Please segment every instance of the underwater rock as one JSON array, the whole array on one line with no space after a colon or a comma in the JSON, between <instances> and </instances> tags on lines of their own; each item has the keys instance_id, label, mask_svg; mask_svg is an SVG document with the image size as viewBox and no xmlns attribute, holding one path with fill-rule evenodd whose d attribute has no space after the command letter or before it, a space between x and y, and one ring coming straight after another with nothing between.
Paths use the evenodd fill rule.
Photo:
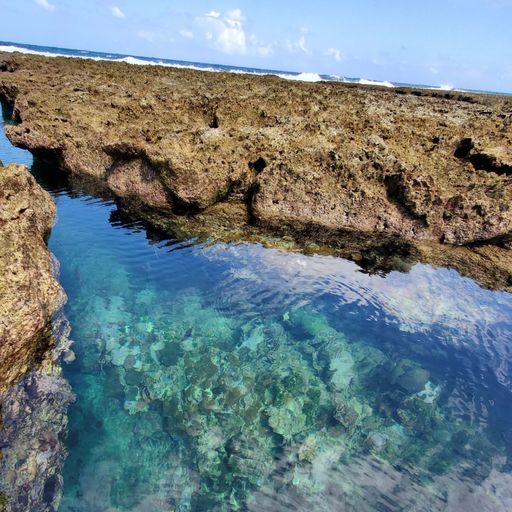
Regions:
<instances>
[{"instance_id":1,"label":"underwater rock","mask_svg":"<svg viewBox=\"0 0 512 512\"><path fill-rule=\"evenodd\" d=\"M250 330L250 331L244 327L244 340L242 346L247 348L252 351L257 351L259 345L263 342L265 338L264 327L263 325L257 325Z\"/></svg>"},{"instance_id":2,"label":"underwater rock","mask_svg":"<svg viewBox=\"0 0 512 512\"><path fill-rule=\"evenodd\" d=\"M317 454L318 447L316 438L310 435L304 442L299 449L298 453L298 457L299 461L312 462Z\"/></svg>"},{"instance_id":3,"label":"underwater rock","mask_svg":"<svg viewBox=\"0 0 512 512\"><path fill-rule=\"evenodd\" d=\"M167 342L163 347L158 353L157 357L159 362L163 365L168 367L171 366L175 366L179 360L182 356L184 352L180 345L174 342Z\"/></svg>"},{"instance_id":4,"label":"underwater rock","mask_svg":"<svg viewBox=\"0 0 512 512\"><path fill-rule=\"evenodd\" d=\"M2 456L0 460L0 491L6 499L9 512L53 512L58 510L63 489L62 470L67 454L64 442L67 432L67 410L74 397L67 381L57 374L49 374L44 372L32 371L18 380L2 398L2 408L3 426L0 435L0 442L2 446Z\"/></svg>"},{"instance_id":5,"label":"underwater rock","mask_svg":"<svg viewBox=\"0 0 512 512\"><path fill-rule=\"evenodd\" d=\"M75 361L76 359L76 355L73 350L70 349L66 351L63 356L63 361L67 363L71 363Z\"/></svg>"},{"instance_id":6,"label":"underwater rock","mask_svg":"<svg viewBox=\"0 0 512 512\"><path fill-rule=\"evenodd\" d=\"M334 418L351 434L362 422L365 418L372 415L372 408L366 404L360 402L355 396L348 399L344 399L336 395L335 399L335 407Z\"/></svg>"},{"instance_id":7,"label":"underwater rock","mask_svg":"<svg viewBox=\"0 0 512 512\"><path fill-rule=\"evenodd\" d=\"M436 386L430 381L428 381L423 389L417 393L417 396L425 402L429 404L433 404L439 396L441 391L441 385Z\"/></svg>"},{"instance_id":8,"label":"underwater rock","mask_svg":"<svg viewBox=\"0 0 512 512\"><path fill-rule=\"evenodd\" d=\"M337 332L332 329L329 325L326 317L323 315L314 311L303 308L295 310L290 314L288 314L288 322L295 328L301 331L304 336L313 337L323 334L337 336Z\"/></svg>"},{"instance_id":9,"label":"underwater rock","mask_svg":"<svg viewBox=\"0 0 512 512\"><path fill-rule=\"evenodd\" d=\"M416 397L405 400L397 410L396 414L401 424L422 435L432 436L436 430L441 428L445 421L443 414L434 405L429 404Z\"/></svg>"},{"instance_id":10,"label":"underwater rock","mask_svg":"<svg viewBox=\"0 0 512 512\"><path fill-rule=\"evenodd\" d=\"M430 377L429 372L423 368L419 367L413 363L408 361L402 361L394 368L392 376L392 382L397 384L408 393L411 394L421 392L425 387Z\"/></svg>"},{"instance_id":11,"label":"underwater rock","mask_svg":"<svg viewBox=\"0 0 512 512\"><path fill-rule=\"evenodd\" d=\"M384 344L376 343L379 349L338 326L338 320L308 306L284 309L281 303L270 315L244 315L227 308L218 308L209 293L196 289L171 291L154 288L137 293L126 289L113 301L97 301L89 290L82 291L75 315L90 314L91 323L80 317L88 336L96 340L95 362L86 362L94 376L90 384L104 379L104 395L87 383L88 398L102 419L102 428L112 436L111 453L119 453L119 464L113 463L104 477L112 481L111 505L120 509L144 509L138 500L154 491L171 510L262 510L260 499L266 490L271 497L289 495L293 504L315 503L322 511L331 492L343 491L352 499L352 482L346 480L344 472L361 464L366 477L375 475L375 465L383 464L402 470L393 474L393 489L401 476L422 482L432 475L444 475L472 454L482 470L472 469L471 478L485 478L491 467L493 449L478 440L477 431L463 420L450 418L448 409L438 399L442 385L415 360L401 359ZM99 295L116 283L98 283ZM74 460L76 472L82 474L81 460ZM89 463L88 472L96 473L95 461ZM103 366L98 368L98 358L104 358ZM150 510L168 510L155 505ZM134 462L132 453L142 454Z\"/></svg>"},{"instance_id":12,"label":"underwater rock","mask_svg":"<svg viewBox=\"0 0 512 512\"><path fill-rule=\"evenodd\" d=\"M304 430L306 423L306 418L302 411L302 406L296 400L289 400L284 406L278 407L270 407L267 412L269 424L276 433L281 435L286 439L288 439Z\"/></svg>"},{"instance_id":13,"label":"underwater rock","mask_svg":"<svg viewBox=\"0 0 512 512\"><path fill-rule=\"evenodd\" d=\"M223 462L226 457L224 434L220 428L213 427L200 433L195 439L197 458L197 463L199 472L204 478L213 479L217 479L222 475L223 469Z\"/></svg>"},{"instance_id":14,"label":"underwater rock","mask_svg":"<svg viewBox=\"0 0 512 512\"><path fill-rule=\"evenodd\" d=\"M328 361L328 371L330 378L330 384L333 391L342 391L350 385L355 375L354 359L348 349L348 345L344 339L340 339L340 335L336 333L334 338L326 340L324 336L322 338L321 352L325 354ZM315 338L315 342L319 342L319 338Z\"/></svg>"},{"instance_id":15,"label":"underwater rock","mask_svg":"<svg viewBox=\"0 0 512 512\"><path fill-rule=\"evenodd\" d=\"M51 317L60 310L65 301L65 294L55 278L55 264L45 242L54 221L55 207L50 195L39 186L26 167L12 164L5 167L0 167L0 366L0 390L5 389L7 385L38 363L41 358L41 354L51 343Z\"/></svg>"},{"instance_id":16,"label":"underwater rock","mask_svg":"<svg viewBox=\"0 0 512 512\"><path fill-rule=\"evenodd\" d=\"M243 436L235 438L231 440L228 447L229 453L228 465L238 479L244 480L254 486L261 486L274 468L274 446L270 437L254 436Z\"/></svg>"},{"instance_id":17,"label":"underwater rock","mask_svg":"<svg viewBox=\"0 0 512 512\"><path fill-rule=\"evenodd\" d=\"M382 450L386 446L388 439L386 435L379 432L372 432L367 436L365 443L369 448L373 450L378 451Z\"/></svg>"},{"instance_id":18,"label":"underwater rock","mask_svg":"<svg viewBox=\"0 0 512 512\"><path fill-rule=\"evenodd\" d=\"M410 393L420 392L424 388L427 383L430 376L429 372L421 368L417 368L408 370L398 377L396 381L403 389Z\"/></svg>"}]
</instances>

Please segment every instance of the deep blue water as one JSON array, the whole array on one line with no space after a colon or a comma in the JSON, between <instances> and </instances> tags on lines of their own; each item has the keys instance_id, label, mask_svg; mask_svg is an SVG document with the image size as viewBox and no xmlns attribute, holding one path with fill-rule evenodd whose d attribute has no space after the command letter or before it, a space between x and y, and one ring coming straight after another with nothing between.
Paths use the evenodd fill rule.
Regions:
<instances>
[{"instance_id":1,"label":"deep blue water","mask_svg":"<svg viewBox=\"0 0 512 512\"><path fill-rule=\"evenodd\" d=\"M69 411L68 457L64 471L63 512L256 510L261 511L512 511L512 295L488 291L452 270L417 264L407 273L392 272L386 276L363 274L354 263L334 257L291 254L250 244L199 244L160 237L121 215L114 204L70 187L56 170L33 165L34 175L54 195L59 215L48 244L60 262L60 280L69 298L65 312L71 324L76 360L63 366L77 399ZM0 159L32 165L31 155L10 145L1 130Z\"/></svg>"}]
</instances>

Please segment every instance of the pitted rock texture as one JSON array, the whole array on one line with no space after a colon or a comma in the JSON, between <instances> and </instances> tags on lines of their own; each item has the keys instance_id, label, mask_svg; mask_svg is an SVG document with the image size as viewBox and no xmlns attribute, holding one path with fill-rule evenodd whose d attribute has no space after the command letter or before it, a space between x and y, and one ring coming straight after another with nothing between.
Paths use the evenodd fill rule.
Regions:
<instances>
[{"instance_id":1,"label":"pitted rock texture","mask_svg":"<svg viewBox=\"0 0 512 512\"><path fill-rule=\"evenodd\" d=\"M64 442L67 434L67 409L74 398L69 383L57 372L31 371L16 382L0 398L3 416L3 422L0 438L2 445L2 456L0 460L0 491L4 498L6 509L10 512L53 512L59 509L63 486L62 471L67 454Z\"/></svg>"},{"instance_id":2,"label":"pitted rock texture","mask_svg":"<svg viewBox=\"0 0 512 512\"><path fill-rule=\"evenodd\" d=\"M9 165L5 167L0 166L0 391L29 369L36 363L47 346L51 328L51 318L62 306L65 300L65 295L54 276L54 262L45 241L54 221L55 207L50 195L39 186L26 167L19 165Z\"/></svg>"},{"instance_id":3,"label":"pitted rock texture","mask_svg":"<svg viewBox=\"0 0 512 512\"><path fill-rule=\"evenodd\" d=\"M392 90L335 83L303 83L286 81L274 76L254 76L82 60L0 53L0 96L12 106L16 125L7 126L7 135L15 145L29 149L38 157L52 161L70 173L92 179L160 226L174 225L179 215L189 224L221 213L221 225L231 224L244 231L256 226L281 235L291 233L303 246L313 241L339 248L350 238L390 240L393 236L410 244L491 245L505 248L507 261L512 235L512 99L507 97L407 89ZM505 282L511 277L505 269Z\"/></svg>"}]
</instances>

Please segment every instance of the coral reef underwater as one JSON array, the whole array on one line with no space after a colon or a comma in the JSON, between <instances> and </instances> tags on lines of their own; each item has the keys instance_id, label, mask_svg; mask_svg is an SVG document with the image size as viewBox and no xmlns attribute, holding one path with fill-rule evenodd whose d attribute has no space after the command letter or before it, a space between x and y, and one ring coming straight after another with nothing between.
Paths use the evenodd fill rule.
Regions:
<instances>
[{"instance_id":1,"label":"coral reef underwater","mask_svg":"<svg viewBox=\"0 0 512 512\"><path fill-rule=\"evenodd\" d=\"M98 503L104 503L104 510L279 510L275 502L267 503L268 496L280 496L316 510L327 495L337 494L336 501L351 509L371 510L360 476L347 477L357 463L383 464L388 472L398 472L428 495L434 492L433 482L447 474L460 474L476 485L507 463L501 446L489 438L479 424L454 415L444 380L431 368L419 363L420 357L411 350L407 357L340 328L335 317L322 309L317 301L288 303L270 300L265 294L266 277L243 265L218 270L215 249L210 250L210 272L216 273L214 292L202 289L193 279L185 279L173 290L164 278L160 284L135 278L108 251L96 250L88 256L81 255L63 265L63 280L72 278L81 284L71 292L68 315L74 328L77 356L68 374L79 401L71 411L70 456L66 465L63 510L99 510Z\"/></svg>"}]
</instances>

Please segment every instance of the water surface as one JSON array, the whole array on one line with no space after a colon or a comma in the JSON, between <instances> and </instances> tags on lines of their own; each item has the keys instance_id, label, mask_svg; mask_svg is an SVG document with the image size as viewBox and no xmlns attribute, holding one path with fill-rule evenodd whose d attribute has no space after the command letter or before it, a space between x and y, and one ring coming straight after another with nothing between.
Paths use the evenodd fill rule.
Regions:
<instances>
[{"instance_id":1,"label":"water surface","mask_svg":"<svg viewBox=\"0 0 512 512\"><path fill-rule=\"evenodd\" d=\"M59 216L48 244L61 264L60 280L68 295L66 314L71 323L76 359L63 368L77 398L69 411L68 457L64 472L63 512L256 510L261 511L504 511L512 509L512 387L511 383L512 295L488 291L452 270L417 264L407 273L364 275L355 264L339 258L286 253L250 244L200 244L153 235L141 224L123 217L112 202L92 197L62 181L55 170L34 166L33 172L55 198ZM0 159L31 164L29 153L12 148L0 134Z\"/></svg>"}]
</instances>

